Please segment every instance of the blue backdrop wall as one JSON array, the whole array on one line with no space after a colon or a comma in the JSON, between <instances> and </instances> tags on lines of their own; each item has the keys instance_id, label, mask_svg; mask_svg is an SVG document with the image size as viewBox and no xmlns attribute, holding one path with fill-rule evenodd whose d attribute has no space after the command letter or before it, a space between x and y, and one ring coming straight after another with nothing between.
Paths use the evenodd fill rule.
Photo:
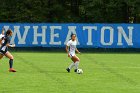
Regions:
<instances>
[{"instance_id":1,"label":"blue backdrop wall","mask_svg":"<svg viewBox=\"0 0 140 93\"><path fill-rule=\"evenodd\" d=\"M10 29L14 30L13 31L13 35L11 38L11 43L15 43L17 47L65 47L65 45L70 38L70 35L73 33L77 35L77 39L78 45L77 47L88 48L140 48L140 24L77 24L72 23L68 24L61 24L37 23L0 23L0 26L1 30L4 26L5 30Z\"/></svg>"}]
</instances>

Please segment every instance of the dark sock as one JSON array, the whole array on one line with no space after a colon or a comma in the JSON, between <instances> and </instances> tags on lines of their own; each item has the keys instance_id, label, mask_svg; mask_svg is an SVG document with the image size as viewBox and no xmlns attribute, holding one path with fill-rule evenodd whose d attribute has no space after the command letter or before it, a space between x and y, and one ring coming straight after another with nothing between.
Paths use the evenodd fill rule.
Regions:
<instances>
[{"instance_id":1,"label":"dark sock","mask_svg":"<svg viewBox=\"0 0 140 93\"><path fill-rule=\"evenodd\" d=\"M10 68L12 68L13 64L13 59L11 59L10 58L9 63Z\"/></svg>"}]
</instances>

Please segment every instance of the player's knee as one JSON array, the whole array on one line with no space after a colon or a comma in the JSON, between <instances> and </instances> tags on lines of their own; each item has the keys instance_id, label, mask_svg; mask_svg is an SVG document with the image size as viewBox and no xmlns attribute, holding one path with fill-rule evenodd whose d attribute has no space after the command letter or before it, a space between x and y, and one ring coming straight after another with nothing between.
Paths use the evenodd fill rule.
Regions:
<instances>
[{"instance_id":1,"label":"player's knee","mask_svg":"<svg viewBox=\"0 0 140 93\"><path fill-rule=\"evenodd\" d=\"M13 60L15 58L12 56L9 58Z\"/></svg>"},{"instance_id":2,"label":"player's knee","mask_svg":"<svg viewBox=\"0 0 140 93\"><path fill-rule=\"evenodd\" d=\"M0 58L4 57L2 56L4 55L0 54Z\"/></svg>"},{"instance_id":3,"label":"player's knee","mask_svg":"<svg viewBox=\"0 0 140 93\"><path fill-rule=\"evenodd\" d=\"M2 57L4 56L0 56L0 59L4 58Z\"/></svg>"},{"instance_id":4,"label":"player's knee","mask_svg":"<svg viewBox=\"0 0 140 93\"><path fill-rule=\"evenodd\" d=\"M80 61L79 57L78 59L77 57L77 61Z\"/></svg>"},{"instance_id":5,"label":"player's knee","mask_svg":"<svg viewBox=\"0 0 140 93\"><path fill-rule=\"evenodd\" d=\"M80 60L77 56L77 61L81 61Z\"/></svg>"},{"instance_id":6,"label":"player's knee","mask_svg":"<svg viewBox=\"0 0 140 93\"><path fill-rule=\"evenodd\" d=\"M80 62L80 59L77 60Z\"/></svg>"}]
</instances>

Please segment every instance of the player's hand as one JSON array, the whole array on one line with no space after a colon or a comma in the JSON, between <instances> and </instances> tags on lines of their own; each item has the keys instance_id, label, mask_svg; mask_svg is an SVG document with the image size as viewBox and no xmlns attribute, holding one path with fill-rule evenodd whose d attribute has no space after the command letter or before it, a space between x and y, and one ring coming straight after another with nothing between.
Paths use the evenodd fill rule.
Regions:
<instances>
[{"instance_id":1,"label":"player's hand","mask_svg":"<svg viewBox=\"0 0 140 93\"><path fill-rule=\"evenodd\" d=\"M70 54L68 52L68 57L70 57Z\"/></svg>"},{"instance_id":2,"label":"player's hand","mask_svg":"<svg viewBox=\"0 0 140 93\"><path fill-rule=\"evenodd\" d=\"M78 54L81 54L81 52L78 52Z\"/></svg>"},{"instance_id":3,"label":"player's hand","mask_svg":"<svg viewBox=\"0 0 140 93\"><path fill-rule=\"evenodd\" d=\"M17 45L13 44L12 45L11 47L15 47Z\"/></svg>"}]
</instances>

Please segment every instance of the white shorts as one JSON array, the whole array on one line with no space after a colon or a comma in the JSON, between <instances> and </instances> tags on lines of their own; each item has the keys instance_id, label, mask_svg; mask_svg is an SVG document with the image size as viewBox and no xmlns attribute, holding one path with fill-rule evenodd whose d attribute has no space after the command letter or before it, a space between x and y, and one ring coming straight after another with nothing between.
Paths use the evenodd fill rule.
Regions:
<instances>
[{"instance_id":1,"label":"white shorts","mask_svg":"<svg viewBox=\"0 0 140 93\"><path fill-rule=\"evenodd\" d=\"M75 56L75 53L69 53L71 59L73 56Z\"/></svg>"}]
</instances>

